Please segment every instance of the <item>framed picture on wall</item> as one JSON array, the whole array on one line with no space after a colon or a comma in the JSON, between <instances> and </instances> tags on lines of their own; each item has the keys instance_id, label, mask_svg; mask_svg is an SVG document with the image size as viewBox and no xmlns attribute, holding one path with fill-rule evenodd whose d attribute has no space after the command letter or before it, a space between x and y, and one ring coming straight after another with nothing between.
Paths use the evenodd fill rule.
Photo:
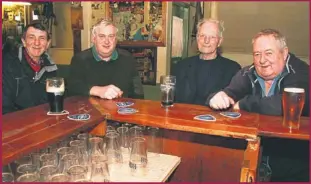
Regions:
<instances>
[{"instance_id":1,"label":"framed picture on wall","mask_svg":"<svg viewBox=\"0 0 311 184\"><path fill-rule=\"evenodd\" d=\"M143 1L110 1L108 7L108 15L116 25L118 29L117 37L118 41L118 45L123 46L165 46L166 34L166 10L167 2L155 1L151 1L147 2Z\"/></svg>"},{"instance_id":2,"label":"framed picture on wall","mask_svg":"<svg viewBox=\"0 0 311 184\"><path fill-rule=\"evenodd\" d=\"M118 46L118 48L121 48L126 50L132 53L132 54L136 59L136 66L139 73L140 79L141 77L142 84L147 85L156 85L156 81L157 63L157 47L134 47L122 46Z\"/></svg>"},{"instance_id":3,"label":"framed picture on wall","mask_svg":"<svg viewBox=\"0 0 311 184\"><path fill-rule=\"evenodd\" d=\"M73 30L82 30L83 28L83 11L82 7L71 7L71 26Z\"/></svg>"}]
</instances>

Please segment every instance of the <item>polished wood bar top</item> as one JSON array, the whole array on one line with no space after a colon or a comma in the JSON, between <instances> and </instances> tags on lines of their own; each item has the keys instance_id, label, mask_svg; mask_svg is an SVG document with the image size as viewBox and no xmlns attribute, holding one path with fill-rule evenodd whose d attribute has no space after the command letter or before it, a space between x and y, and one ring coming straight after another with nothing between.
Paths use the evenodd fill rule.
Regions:
<instances>
[{"instance_id":1,"label":"polished wood bar top","mask_svg":"<svg viewBox=\"0 0 311 184\"><path fill-rule=\"evenodd\" d=\"M289 132L288 128L282 127L282 117L260 115L258 114L241 111L242 116L236 119L232 119L221 116L218 112L214 111L204 106L175 103L173 107L166 110L162 108L159 101L131 99L122 98L113 100L106 100L93 97L71 97L66 99L64 104L65 110L68 110L70 114L83 113L89 113L92 117L86 121L74 121L67 119L67 115L55 116L47 116L48 104L46 104L20 111L3 115L2 120L2 161L3 165L12 161L17 158L23 153L29 153L34 149L48 145L65 136L71 134L79 129L94 126L106 119L110 119L123 122L135 123L150 126L154 126L167 129L226 137L232 137L244 139L254 139L259 135L295 139L309 140L309 118L302 118L300 129ZM115 103L118 101L132 101L135 103L132 107L138 110L137 114L123 115L117 113L118 108ZM206 122L192 119L193 117L202 114L211 114L218 119L213 122Z\"/></svg>"},{"instance_id":2,"label":"polished wood bar top","mask_svg":"<svg viewBox=\"0 0 311 184\"><path fill-rule=\"evenodd\" d=\"M160 101L143 100L135 99L124 99L106 100L95 98L89 100L99 110L108 114L108 119L124 122L135 123L150 126L154 126L162 128L183 131L212 135L215 135L227 137L233 137L246 139L251 138L255 138L257 135L258 119L257 115L246 113L244 113L240 119L232 119L221 116L219 112L215 112L206 107L197 105L183 104L175 103L173 107L166 109L161 107ZM127 115L118 114L116 103L118 101L130 101L134 102L133 108L137 109L138 113ZM204 121L194 120L194 116L203 114L211 114L218 120L208 122Z\"/></svg>"},{"instance_id":3,"label":"polished wood bar top","mask_svg":"<svg viewBox=\"0 0 311 184\"><path fill-rule=\"evenodd\" d=\"M84 113L89 113L92 117L86 121L77 121L69 120L66 115L48 116L47 113L49 108L49 104L46 104L16 112L7 114L2 116L2 164L4 165L9 163L20 157L23 154L29 153L38 148L45 147L71 134L75 131L89 127L93 127L107 118L89 104L87 98L74 98L67 98L64 103L65 109L71 113L69 114Z\"/></svg>"},{"instance_id":4,"label":"polished wood bar top","mask_svg":"<svg viewBox=\"0 0 311 184\"><path fill-rule=\"evenodd\" d=\"M259 121L258 134L261 136L274 137L285 138L296 139L305 140L309 140L310 138L310 128L309 123L310 125L310 121L309 117L301 117L300 123L300 127L298 130L293 128L291 132L289 128L283 126L282 123L283 120L282 117L274 116L270 116L260 115L259 119L257 120Z\"/></svg>"},{"instance_id":5,"label":"polished wood bar top","mask_svg":"<svg viewBox=\"0 0 311 184\"><path fill-rule=\"evenodd\" d=\"M106 100L95 98L90 98L91 103L100 111L109 114L108 119L124 122L128 122L137 123L145 125L156 126L163 128L206 134L240 138L254 138L257 136L264 136L286 138L292 139L309 140L310 137L309 132L309 117L302 117L300 129L291 131L282 125L283 118L280 116L269 116L256 113L252 113L244 111L240 111L241 117L234 119L228 118L220 115L220 111L214 111L205 106L186 104L175 103L173 107L168 108L168 110L161 107L160 101L156 101L135 99L124 98L112 100ZM132 107L138 110L138 112L134 114L128 115L117 114L118 107L116 105L116 101L131 101L135 103ZM218 120L207 122L192 119L197 115L201 115L202 114L211 114Z\"/></svg>"}]
</instances>

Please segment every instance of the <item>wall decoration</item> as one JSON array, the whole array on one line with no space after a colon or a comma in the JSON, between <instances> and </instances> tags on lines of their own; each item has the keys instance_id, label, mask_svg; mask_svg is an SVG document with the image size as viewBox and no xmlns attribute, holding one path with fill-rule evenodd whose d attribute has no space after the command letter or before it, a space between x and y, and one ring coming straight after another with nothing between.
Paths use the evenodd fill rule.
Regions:
<instances>
[{"instance_id":1,"label":"wall decoration","mask_svg":"<svg viewBox=\"0 0 311 184\"><path fill-rule=\"evenodd\" d=\"M92 11L91 22L92 27L94 25L100 20L107 17L107 12L106 12L107 10L106 5L107 7L107 2L92 2L91 7Z\"/></svg>"},{"instance_id":2,"label":"wall decoration","mask_svg":"<svg viewBox=\"0 0 311 184\"><path fill-rule=\"evenodd\" d=\"M132 53L132 54L136 59L137 62L136 66L140 76L143 85L156 85L156 81L157 63L157 47L130 47L120 46L118 47L126 50Z\"/></svg>"},{"instance_id":3,"label":"wall decoration","mask_svg":"<svg viewBox=\"0 0 311 184\"><path fill-rule=\"evenodd\" d=\"M118 41L118 45L125 46L161 46L165 46L166 32L166 10L167 2L162 2L152 1L148 2L142 1L121 1L110 1L109 5L107 10L108 14L116 25L118 29L117 37Z\"/></svg>"},{"instance_id":4,"label":"wall decoration","mask_svg":"<svg viewBox=\"0 0 311 184\"><path fill-rule=\"evenodd\" d=\"M25 19L24 11L25 13L24 6L19 5L7 6L3 5L2 10L2 15L3 13L2 20L2 35L4 38L4 40L9 36L13 37L17 37L21 36L23 30Z\"/></svg>"},{"instance_id":5,"label":"wall decoration","mask_svg":"<svg viewBox=\"0 0 311 184\"><path fill-rule=\"evenodd\" d=\"M83 28L83 11L82 7L71 7L71 26L73 30L82 30Z\"/></svg>"}]
</instances>

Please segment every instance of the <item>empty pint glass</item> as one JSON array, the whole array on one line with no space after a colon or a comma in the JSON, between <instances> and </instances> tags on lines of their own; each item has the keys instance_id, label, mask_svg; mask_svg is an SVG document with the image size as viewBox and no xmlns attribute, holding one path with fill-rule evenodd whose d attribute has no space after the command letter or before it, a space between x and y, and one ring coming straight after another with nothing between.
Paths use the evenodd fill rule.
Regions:
<instances>
[{"instance_id":1,"label":"empty pint glass","mask_svg":"<svg viewBox=\"0 0 311 184\"><path fill-rule=\"evenodd\" d=\"M174 76L169 75L167 76L161 76L160 81L161 99L161 103L162 107L169 107L173 106L174 101L175 91L176 77Z\"/></svg>"},{"instance_id":2,"label":"empty pint glass","mask_svg":"<svg viewBox=\"0 0 311 184\"><path fill-rule=\"evenodd\" d=\"M287 127L291 130L292 129L299 129L300 123L300 118L305 101L305 90L302 88L285 88L283 92L282 102L283 106L283 125Z\"/></svg>"},{"instance_id":3,"label":"empty pint glass","mask_svg":"<svg viewBox=\"0 0 311 184\"><path fill-rule=\"evenodd\" d=\"M50 112L57 112L55 113L61 112L64 110L63 107L63 102L65 87L63 78L55 77L52 78L48 78L46 82L46 90L50 108Z\"/></svg>"}]
</instances>

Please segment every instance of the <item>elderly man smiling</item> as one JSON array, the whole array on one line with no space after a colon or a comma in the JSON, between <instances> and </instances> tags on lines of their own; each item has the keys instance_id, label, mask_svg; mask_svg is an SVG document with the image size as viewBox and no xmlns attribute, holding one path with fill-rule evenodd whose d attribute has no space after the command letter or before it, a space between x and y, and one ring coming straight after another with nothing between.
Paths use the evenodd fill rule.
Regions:
<instances>
[{"instance_id":1,"label":"elderly man smiling","mask_svg":"<svg viewBox=\"0 0 311 184\"><path fill-rule=\"evenodd\" d=\"M223 38L224 27L222 22L214 19L201 19L197 25L198 32L197 35L197 43L199 54L185 59L178 62L173 72L176 77L176 102L192 104L206 105L206 100L209 95L222 89L229 84L232 78L241 68L237 62L221 56L217 51L223 41L224 37Z\"/></svg>"},{"instance_id":2,"label":"elderly man smiling","mask_svg":"<svg viewBox=\"0 0 311 184\"><path fill-rule=\"evenodd\" d=\"M116 49L117 39L116 37L117 29L111 21L104 19L101 20L93 27L91 35L93 46L73 56L70 67L70 74L68 80L68 90L70 95L87 95L95 96L106 99L112 99L120 97L140 98L144 98L143 90L140 78L136 69L136 62L133 56L127 51L120 49Z\"/></svg>"},{"instance_id":3,"label":"elderly man smiling","mask_svg":"<svg viewBox=\"0 0 311 184\"><path fill-rule=\"evenodd\" d=\"M253 65L245 67L234 76L230 84L223 90L215 94L209 95L208 104L215 109L225 109L233 105L233 109L240 109L252 112L271 115L282 115L282 93L284 88L289 87L297 87L305 89L306 94L309 94L309 65L295 56L295 55L289 52L285 38L279 31L271 29L266 29L259 32L253 39ZM306 95L305 103L302 115L309 115L309 95Z\"/></svg>"},{"instance_id":4,"label":"elderly man smiling","mask_svg":"<svg viewBox=\"0 0 311 184\"><path fill-rule=\"evenodd\" d=\"M289 52L285 38L279 31L272 29L265 29L256 34L253 40L253 65L241 69L233 78L229 85L223 90L215 94L210 95L208 102L210 106L215 109L225 109L233 105L233 109L241 109L246 111L255 112L262 114L275 115L282 115L282 93L284 88L289 87L305 88L306 96L305 104L303 110L302 115L309 116L309 65L299 59L293 54ZM271 138L262 138L263 152L263 156L268 158L272 171L271 181L309 181L309 141Z\"/></svg>"}]
</instances>

